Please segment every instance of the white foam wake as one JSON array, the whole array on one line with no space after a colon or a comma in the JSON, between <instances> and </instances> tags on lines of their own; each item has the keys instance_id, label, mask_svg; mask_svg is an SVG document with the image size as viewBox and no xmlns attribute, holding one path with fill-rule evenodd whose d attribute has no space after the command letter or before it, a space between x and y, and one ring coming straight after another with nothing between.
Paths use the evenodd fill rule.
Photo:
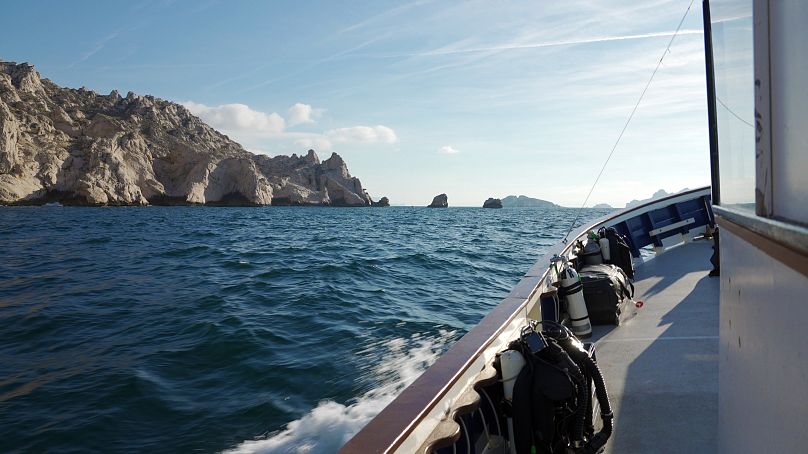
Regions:
<instances>
[{"instance_id":1,"label":"white foam wake","mask_svg":"<svg viewBox=\"0 0 808 454\"><path fill-rule=\"evenodd\" d=\"M345 405L332 401L323 401L300 419L290 422L283 430L264 439L246 441L226 453L261 453L318 454L334 453L364 426L437 359L448 341L454 336L455 331L441 331L439 335L433 338L424 338L417 334L409 339L394 339L373 347L384 352L379 363L370 372L374 379L380 382L379 386Z\"/></svg>"}]
</instances>

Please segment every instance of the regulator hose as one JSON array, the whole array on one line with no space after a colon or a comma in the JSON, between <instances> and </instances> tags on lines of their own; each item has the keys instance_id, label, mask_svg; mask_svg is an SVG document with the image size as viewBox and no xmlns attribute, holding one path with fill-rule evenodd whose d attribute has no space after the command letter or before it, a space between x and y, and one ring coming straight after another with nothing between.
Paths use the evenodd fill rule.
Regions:
<instances>
[{"instance_id":1,"label":"regulator hose","mask_svg":"<svg viewBox=\"0 0 808 454\"><path fill-rule=\"evenodd\" d=\"M610 404L604 379L600 370L595 361L588 355L584 355L583 362L588 373L591 376L595 386L596 397L600 405L601 414L601 418L603 422L603 428L588 441L582 452L588 454L593 454L599 452L603 447L611 436L613 429L613 415Z\"/></svg>"},{"instance_id":2,"label":"regulator hose","mask_svg":"<svg viewBox=\"0 0 808 454\"><path fill-rule=\"evenodd\" d=\"M574 336L562 339L560 344L572 360L585 375L591 378L594 384L596 397L600 406L603 428L589 440L580 452L587 454L599 452L603 448L613 432L613 416L603 375L598 366L587 351L583 350L581 345ZM584 379L583 383L579 383L579 397L581 389L585 395L575 412L576 419L572 439L575 448L580 450L581 446L575 446L575 442L582 440L583 427L586 411L590 408L588 404L589 392L588 379ZM578 419L579 413L583 415L583 419Z\"/></svg>"},{"instance_id":3,"label":"regulator hose","mask_svg":"<svg viewBox=\"0 0 808 454\"><path fill-rule=\"evenodd\" d=\"M575 382L576 394L576 409L574 415L574 423L571 442L578 447L582 444L584 437L584 431L586 424L588 403L589 397L586 375L580 369L575 360L570 358L570 364L569 369L570 375Z\"/></svg>"}]
</instances>

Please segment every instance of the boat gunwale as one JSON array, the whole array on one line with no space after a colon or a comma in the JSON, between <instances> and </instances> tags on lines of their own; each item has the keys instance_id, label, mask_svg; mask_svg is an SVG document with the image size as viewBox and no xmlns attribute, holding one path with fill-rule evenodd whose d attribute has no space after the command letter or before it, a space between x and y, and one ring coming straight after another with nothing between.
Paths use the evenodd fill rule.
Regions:
<instances>
[{"instance_id":1,"label":"boat gunwale","mask_svg":"<svg viewBox=\"0 0 808 454\"><path fill-rule=\"evenodd\" d=\"M577 240L590 231L605 225L615 224L614 220L629 218L650 210L657 205L669 205L670 200L694 195L699 192L710 191L710 185L655 199L630 208L615 211L574 229L572 234L568 235L569 240L556 243L547 250L514 287L510 294L499 303L476 325L460 339L429 368L389 404L343 446L339 453L392 452L399 448L425 418L469 370L469 369L518 316L527 316L527 307L535 297L544 290L546 277L550 270L549 263L554 256L568 254Z\"/></svg>"}]
</instances>

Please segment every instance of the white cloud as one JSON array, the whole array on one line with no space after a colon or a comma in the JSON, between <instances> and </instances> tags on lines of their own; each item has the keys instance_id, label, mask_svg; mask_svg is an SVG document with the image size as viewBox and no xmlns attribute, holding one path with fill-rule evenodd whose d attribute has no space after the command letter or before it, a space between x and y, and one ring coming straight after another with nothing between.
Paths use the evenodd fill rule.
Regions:
<instances>
[{"instance_id":1,"label":"white cloud","mask_svg":"<svg viewBox=\"0 0 808 454\"><path fill-rule=\"evenodd\" d=\"M315 123L317 118L318 118L322 115L323 109L315 109L310 105L302 103L297 103L288 109L288 124L290 127L298 124L309 123Z\"/></svg>"},{"instance_id":2,"label":"white cloud","mask_svg":"<svg viewBox=\"0 0 808 454\"><path fill-rule=\"evenodd\" d=\"M456 154L460 151L448 145L445 146L443 146L438 149L438 152L444 154Z\"/></svg>"},{"instance_id":3,"label":"white cloud","mask_svg":"<svg viewBox=\"0 0 808 454\"><path fill-rule=\"evenodd\" d=\"M285 119L275 112L269 114L251 109L248 105L238 103L221 105L212 107L190 101L180 103L193 113L215 128L231 132L239 132L257 134L267 134L272 135L281 134L285 128Z\"/></svg>"},{"instance_id":4,"label":"white cloud","mask_svg":"<svg viewBox=\"0 0 808 454\"><path fill-rule=\"evenodd\" d=\"M394 143L398 140L395 131L387 126L380 125L374 126L358 126L334 129L326 132L325 136L332 141L342 143L348 142L359 143Z\"/></svg>"},{"instance_id":5,"label":"white cloud","mask_svg":"<svg viewBox=\"0 0 808 454\"><path fill-rule=\"evenodd\" d=\"M397 136L394 130L388 127L381 125L374 126L359 126L340 128L327 131L321 134L313 133L285 133L285 136L297 137L294 143L300 147L309 148L326 151L332 149L333 143L390 144L397 142Z\"/></svg>"},{"instance_id":6,"label":"white cloud","mask_svg":"<svg viewBox=\"0 0 808 454\"><path fill-rule=\"evenodd\" d=\"M271 154L267 150L277 146L281 143L293 143L297 147L322 151L331 150L334 143L358 144L392 144L398 140L394 129L382 125L370 126L357 126L333 129L323 132L305 132L287 131L285 127L303 123L312 123L325 111L302 103L297 103L289 109L288 123L277 113L267 113L255 110L244 104L226 104L213 107L191 101L179 103L211 126L230 136L251 151L262 154Z\"/></svg>"}]
</instances>

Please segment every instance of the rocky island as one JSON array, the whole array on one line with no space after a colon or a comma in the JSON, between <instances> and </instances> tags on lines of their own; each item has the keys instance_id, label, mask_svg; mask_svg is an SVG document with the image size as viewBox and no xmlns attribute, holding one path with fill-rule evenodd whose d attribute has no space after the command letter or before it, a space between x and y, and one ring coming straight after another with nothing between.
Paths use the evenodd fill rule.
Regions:
<instances>
[{"instance_id":1,"label":"rocky island","mask_svg":"<svg viewBox=\"0 0 808 454\"><path fill-rule=\"evenodd\" d=\"M663 189L660 189L653 194L650 198L637 200L637 199L632 200L629 202L627 202L625 208L633 208L652 201L671 195L675 194L676 192L669 193ZM677 192L684 192L688 190L688 188L685 188Z\"/></svg>"},{"instance_id":2,"label":"rocky island","mask_svg":"<svg viewBox=\"0 0 808 454\"><path fill-rule=\"evenodd\" d=\"M139 96L130 92L123 98L116 90L104 96L87 89L63 88L40 76L32 65L0 61L0 205L33 205L51 202L78 205L289 205L369 206L373 203L358 178L351 176L343 159L335 153L322 163L313 149L303 156L271 156L251 154L237 143L207 125L181 105L150 96Z\"/></svg>"},{"instance_id":3,"label":"rocky island","mask_svg":"<svg viewBox=\"0 0 808 454\"><path fill-rule=\"evenodd\" d=\"M390 206L389 199L386 197L382 197L377 201L373 201L370 206L379 207L388 207Z\"/></svg>"},{"instance_id":4,"label":"rocky island","mask_svg":"<svg viewBox=\"0 0 808 454\"><path fill-rule=\"evenodd\" d=\"M446 194L440 194L434 197L432 203L427 207L430 208L447 208L448 206L448 198Z\"/></svg>"},{"instance_id":5,"label":"rocky island","mask_svg":"<svg viewBox=\"0 0 808 454\"><path fill-rule=\"evenodd\" d=\"M483 203L483 208L503 208L502 201L499 199L493 198L489 198Z\"/></svg>"},{"instance_id":6,"label":"rocky island","mask_svg":"<svg viewBox=\"0 0 808 454\"><path fill-rule=\"evenodd\" d=\"M560 206L545 200L529 197L522 195L518 196L510 195L501 200L503 207L508 208L555 208Z\"/></svg>"}]
</instances>

